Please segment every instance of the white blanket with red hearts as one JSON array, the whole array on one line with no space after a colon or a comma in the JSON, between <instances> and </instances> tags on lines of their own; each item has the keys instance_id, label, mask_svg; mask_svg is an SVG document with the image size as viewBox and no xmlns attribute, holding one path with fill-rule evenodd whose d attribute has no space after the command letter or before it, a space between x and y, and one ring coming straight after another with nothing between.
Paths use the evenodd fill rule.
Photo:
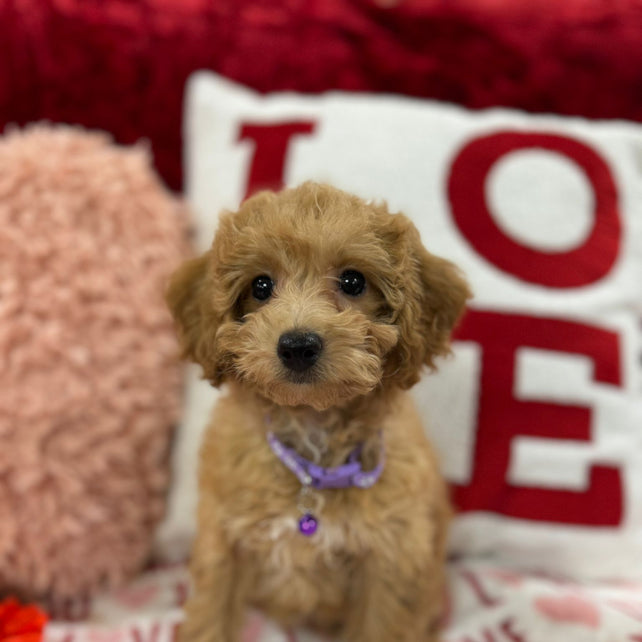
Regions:
<instances>
[{"instance_id":1,"label":"white blanket with red hearts","mask_svg":"<svg viewBox=\"0 0 642 642\"><path fill-rule=\"evenodd\" d=\"M449 605L442 642L642 642L642 585L628 582L577 583L554 577L520 574L483 561L451 562L449 569ZM127 587L113 594L100 596L87 605L85 612L74 613L83 620L77 623L54 621L46 629L44 642L174 642L182 616L181 606L187 594L188 580L186 568L181 565L147 572ZM249 613L242 642L322 642L319 637L305 631L283 631L256 613Z\"/></svg>"}]
</instances>

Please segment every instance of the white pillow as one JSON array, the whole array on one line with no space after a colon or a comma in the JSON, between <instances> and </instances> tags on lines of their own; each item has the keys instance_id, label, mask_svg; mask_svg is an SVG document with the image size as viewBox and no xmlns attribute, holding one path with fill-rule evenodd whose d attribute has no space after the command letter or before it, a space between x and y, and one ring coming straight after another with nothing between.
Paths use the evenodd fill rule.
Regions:
<instances>
[{"instance_id":1,"label":"white pillow","mask_svg":"<svg viewBox=\"0 0 642 642\"><path fill-rule=\"evenodd\" d=\"M452 532L452 553L491 555L504 564L580 577L642 578L642 400L639 314L642 307L642 129L632 124L529 115L507 110L472 112L444 104L392 96L339 93L310 96L279 94L262 96L210 73L196 73L189 83L185 122L187 193L196 214L199 251L209 247L221 208L234 208L254 188L297 184L308 179L323 181L371 199L386 199L392 211L403 211L414 220L428 249L457 263L466 272L476 295L457 334L454 359L444 360L437 375L425 376L414 391L460 511ZM177 501L193 507L194 498L181 496L196 465L187 459L178 462ZM193 439L208 419L189 410L181 439ZM191 395L210 399L214 394L203 385Z\"/></svg>"}]
</instances>

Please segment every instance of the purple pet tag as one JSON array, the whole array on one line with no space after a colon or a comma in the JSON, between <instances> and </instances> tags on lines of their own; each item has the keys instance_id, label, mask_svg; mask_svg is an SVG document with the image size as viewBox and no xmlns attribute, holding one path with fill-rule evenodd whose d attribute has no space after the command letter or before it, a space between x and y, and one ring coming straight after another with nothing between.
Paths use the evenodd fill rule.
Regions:
<instances>
[{"instance_id":1,"label":"purple pet tag","mask_svg":"<svg viewBox=\"0 0 642 642\"><path fill-rule=\"evenodd\" d=\"M311 536L316 532L318 525L317 519L310 513L307 513L301 517L298 525L300 533L306 536Z\"/></svg>"}]
</instances>

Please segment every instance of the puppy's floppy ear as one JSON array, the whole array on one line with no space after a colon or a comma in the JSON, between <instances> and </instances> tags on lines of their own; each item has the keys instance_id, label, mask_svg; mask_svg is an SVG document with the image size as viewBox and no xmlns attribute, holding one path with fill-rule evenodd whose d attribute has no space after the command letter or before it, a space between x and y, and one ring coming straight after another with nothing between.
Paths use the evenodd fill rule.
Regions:
<instances>
[{"instance_id":1,"label":"puppy's floppy ear","mask_svg":"<svg viewBox=\"0 0 642 642\"><path fill-rule=\"evenodd\" d=\"M211 380L214 385L220 383L213 367L213 361L215 334L218 326L211 307L210 263L212 259L210 250L204 254L183 263L172 276L166 292L166 302L175 320L184 357L203 365L205 377Z\"/></svg>"},{"instance_id":2,"label":"puppy's floppy ear","mask_svg":"<svg viewBox=\"0 0 642 642\"><path fill-rule=\"evenodd\" d=\"M402 388L408 388L419 380L420 372L423 364L433 368L435 357L449 354L451 332L464 311L466 301L472 296L467 283L459 270L453 263L429 253L422 244L417 229L409 221L405 231L406 246L402 276L403 304L399 310L396 322L400 331L399 344L391 356L392 376Z\"/></svg>"}]
</instances>

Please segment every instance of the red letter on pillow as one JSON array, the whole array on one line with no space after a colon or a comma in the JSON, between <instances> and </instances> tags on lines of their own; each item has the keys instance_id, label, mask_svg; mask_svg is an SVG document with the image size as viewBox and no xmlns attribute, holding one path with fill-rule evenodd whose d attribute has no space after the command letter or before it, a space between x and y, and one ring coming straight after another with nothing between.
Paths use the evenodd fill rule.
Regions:
<instances>
[{"instance_id":1,"label":"red letter on pillow","mask_svg":"<svg viewBox=\"0 0 642 642\"><path fill-rule=\"evenodd\" d=\"M502 270L528 282L559 288L580 287L594 282L606 276L613 266L619 251L621 229L616 186L608 165L597 152L585 144L564 136L541 133L501 132L472 140L458 154L452 165L448 188L453 217L460 230L475 250ZM507 153L528 148L548 150L564 156L576 164L583 172L592 186L594 199L593 226L587 240L580 246L566 252L552 252L538 251L517 242L505 234L496 224L487 205L485 194L485 182L494 164Z\"/></svg>"},{"instance_id":2,"label":"red letter on pillow","mask_svg":"<svg viewBox=\"0 0 642 642\"><path fill-rule=\"evenodd\" d=\"M238 140L252 139L255 143L255 148L250 168L245 198L262 189L270 189L277 190L283 187L284 181L284 169L287 150L291 138L296 135L311 134L314 130L314 122L299 121L279 124L243 124Z\"/></svg>"},{"instance_id":3,"label":"red letter on pillow","mask_svg":"<svg viewBox=\"0 0 642 642\"><path fill-rule=\"evenodd\" d=\"M622 520L622 483L619 469L610 466L596 465L591 467L589 487L583 492L510 486L507 482L512 440L518 436L585 441L591 441L590 408L550 403L518 400L514 398L516 351L525 346L588 356L593 360L595 381L621 386L619 341L616 333L581 323L533 317L469 310L456 334L456 339L477 342L483 349L476 441L472 477L468 486L455 486L454 502L461 511L491 511L523 519L595 526L617 526Z\"/></svg>"}]
</instances>

